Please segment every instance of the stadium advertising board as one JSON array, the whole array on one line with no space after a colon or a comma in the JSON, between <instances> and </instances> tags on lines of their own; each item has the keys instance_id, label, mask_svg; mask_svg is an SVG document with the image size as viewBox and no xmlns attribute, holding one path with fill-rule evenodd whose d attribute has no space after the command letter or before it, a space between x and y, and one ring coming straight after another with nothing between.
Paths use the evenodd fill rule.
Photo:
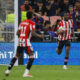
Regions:
<instances>
[{"instance_id":1,"label":"stadium advertising board","mask_svg":"<svg viewBox=\"0 0 80 80\"><path fill-rule=\"evenodd\" d=\"M56 52L57 44L55 43L32 43L33 49L34 47L34 52L35 60L33 64L36 65L63 65L64 64L65 50L64 48L63 51L61 55L59 56ZM14 55L14 43L0 43L0 64L9 64ZM80 65L80 43L72 43L71 45L70 56L68 65ZM28 55L25 54L25 51L24 54L24 64L26 64L28 59Z\"/></svg>"}]
</instances>

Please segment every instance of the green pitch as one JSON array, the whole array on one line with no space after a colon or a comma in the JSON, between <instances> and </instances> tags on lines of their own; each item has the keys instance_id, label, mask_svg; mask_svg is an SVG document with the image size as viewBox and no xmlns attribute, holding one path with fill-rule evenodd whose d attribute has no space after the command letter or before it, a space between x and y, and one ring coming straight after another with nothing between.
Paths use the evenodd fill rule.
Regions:
<instances>
[{"instance_id":1,"label":"green pitch","mask_svg":"<svg viewBox=\"0 0 80 80\"><path fill-rule=\"evenodd\" d=\"M39 66L33 66L30 72L33 77L31 78L23 78L22 76L24 72L26 66L22 66L14 67L11 72L11 74L7 77L5 77L4 73L7 68L7 66L0 66L0 80L80 80L80 66L68 66L68 70L64 70L63 71L62 66L43 66L37 65Z\"/></svg>"}]
</instances>

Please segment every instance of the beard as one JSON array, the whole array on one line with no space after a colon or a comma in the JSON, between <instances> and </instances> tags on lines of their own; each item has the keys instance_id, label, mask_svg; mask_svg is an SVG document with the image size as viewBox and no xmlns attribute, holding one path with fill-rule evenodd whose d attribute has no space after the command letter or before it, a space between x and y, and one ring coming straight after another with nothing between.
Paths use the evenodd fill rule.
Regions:
<instances>
[{"instance_id":1,"label":"beard","mask_svg":"<svg viewBox=\"0 0 80 80\"><path fill-rule=\"evenodd\" d=\"M66 21L68 21L68 18L63 19Z\"/></svg>"}]
</instances>

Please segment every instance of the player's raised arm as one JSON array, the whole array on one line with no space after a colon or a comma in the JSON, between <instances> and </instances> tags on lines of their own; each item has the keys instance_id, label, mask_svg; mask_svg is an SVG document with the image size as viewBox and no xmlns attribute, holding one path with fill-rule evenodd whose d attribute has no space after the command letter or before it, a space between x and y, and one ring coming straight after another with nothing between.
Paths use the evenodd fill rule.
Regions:
<instances>
[{"instance_id":1,"label":"player's raised arm","mask_svg":"<svg viewBox=\"0 0 80 80\"><path fill-rule=\"evenodd\" d=\"M35 15L39 17L43 17L39 14L34 12L34 16Z\"/></svg>"}]
</instances>

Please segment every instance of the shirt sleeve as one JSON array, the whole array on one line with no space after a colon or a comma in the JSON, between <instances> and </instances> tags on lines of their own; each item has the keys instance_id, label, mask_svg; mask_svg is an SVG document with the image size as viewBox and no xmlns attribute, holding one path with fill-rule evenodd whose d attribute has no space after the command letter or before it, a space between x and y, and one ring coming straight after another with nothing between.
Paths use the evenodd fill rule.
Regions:
<instances>
[{"instance_id":1,"label":"shirt sleeve","mask_svg":"<svg viewBox=\"0 0 80 80\"><path fill-rule=\"evenodd\" d=\"M35 30L35 22L32 26L32 30Z\"/></svg>"},{"instance_id":2,"label":"shirt sleeve","mask_svg":"<svg viewBox=\"0 0 80 80\"><path fill-rule=\"evenodd\" d=\"M22 29L21 28L21 25L19 25L18 30Z\"/></svg>"}]
</instances>

